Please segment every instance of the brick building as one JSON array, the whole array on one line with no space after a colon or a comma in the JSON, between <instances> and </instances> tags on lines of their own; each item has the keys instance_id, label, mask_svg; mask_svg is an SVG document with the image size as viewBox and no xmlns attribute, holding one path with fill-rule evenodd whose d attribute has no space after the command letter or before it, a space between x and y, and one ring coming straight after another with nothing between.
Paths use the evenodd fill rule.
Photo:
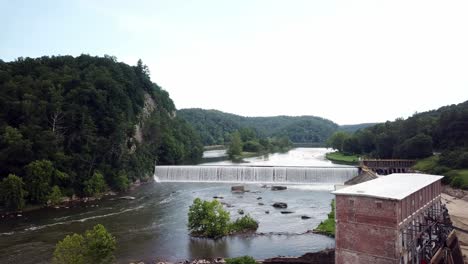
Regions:
<instances>
[{"instance_id":1,"label":"brick building","mask_svg":"<svg viewBox=\"0 0 468 264\"><path fill-rule=\"evenodd\" d=\"M349 263L427 263L438 249L437 244L443 244L451 229L445 227L442 223L447 211L441 203L441 176L422 174L413 174L401 173L380 177L376 179L341 189L333 192L336 196L336 264Z\"/></svg>"}]
</instances>

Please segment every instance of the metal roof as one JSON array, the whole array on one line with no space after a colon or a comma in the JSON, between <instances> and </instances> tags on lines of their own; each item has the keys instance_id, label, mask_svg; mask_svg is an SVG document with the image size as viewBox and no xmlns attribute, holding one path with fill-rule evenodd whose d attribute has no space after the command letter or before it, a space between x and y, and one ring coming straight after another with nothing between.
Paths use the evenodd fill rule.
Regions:
<instances>
[{"instance_id":1,"label":"metal roof","mask_svg":"<svg viewBox=\"0 0 468 264\"><path fill-rule=\"evenodd\" d=\"M332 193L336 195L340 195L363 196L380 198L384 199L401 200L413 193L443 178L443 176L435 175L411 173L397 173L384 176L380 176L379 178L365 182L340 189L333 192Z\"/></svg>"}]
</instances>

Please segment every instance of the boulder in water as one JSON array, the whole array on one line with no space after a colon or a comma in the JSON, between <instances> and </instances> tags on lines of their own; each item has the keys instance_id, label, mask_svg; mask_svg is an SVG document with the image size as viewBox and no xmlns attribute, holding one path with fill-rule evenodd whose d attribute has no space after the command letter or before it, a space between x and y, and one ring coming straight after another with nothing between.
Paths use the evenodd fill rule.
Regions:
<instances>
[{"instance_id":1,"label":"boulder in water","mask_svg":"<svg viewBox=\"0 0 468 264\"><path fill-rule=\"evenodd\" d=\"M282 209L287 208L287 203L281 202L277 202L273 204L273 207L277 208L281 208Z\"/></svg>"},{"instance_id":2,"label":"boulder in water","mask_svg":"<svg viewBox=\"0 0 468 264\"><path fill-rule=\"evenodd\" d=\"M281 211L281 214L290 214L295 212L289 211Z\"/></svg>"},{"instance_id":3,"label":"boulder in water","mask_svg":"<svg viewBox=\"0 0 468 264\"><path fill-rule=\"evenodd\" d=\"M288 188L285 186L272 186L271 189L273 191L285 190Z\"/></svg>"},{"instance_id":4,"label":"boulder in water","mask_svg":"<svg viewBox=\"0 0 468 264\"><path fill-rule=\"evenodd\" d=\"M240 215L244 215L244 210L240 209L239 208L238 212Z\"/></svg>"},{"instance_id":5,"label":"boulder in water","mask_svg":"<svg viewBox=\"0 0 468 264\"><path fill-rule=\"evenodd\" d=\"M269 214L271 212L268 210L264 212L267 214Z\"/></svg>"},{"instance_id":6,"label":"boulder in water","mask_svg":"<svg viewBox=\"0 0 468 264\"><path fill-rule=\"evenodd\" d=\"M213 196L214 199L224 199L224 197L222 196Z\"/></svg>"},{"instance_id":7,"label":"boulder in water","mask_svg":"<svg viewBox=\"0 0 468 264\"><path fill-rule=\"evenodd\" d=\"M262 202L258 203L258 205L263 206L264 204L265 203L260 203Z\"/></svg>"},{"instance_id":8,"label":"boulder in water","mask_svg":"<svg viewBox=\"0 0 468 264\"><path fill-rule=\"evenodd\" d=\"M123 197L119 197L119 199L128 200L135 200L136 198L132 196L121 196Z\"/></svg>"},{"instance_id":9,"label":"boulder in water","mask_svg":"<svg viewBox=\"0 0 468 264\"><path fill-rule=\"evenodd\" d=\"M302 215L301 218L301 219L306 220L307 219L311 219L312 217L306 215Z\"/></svg>"},{"instance_id":10,"label":"boulder in water","mask_svg":"<svg viewBox=\"0 0 468 264\"><path fill-rule=\"evenodd\" d=\"M261 197L257 197L257 200L261 200L263 198Z\"/></svg>"},{"instance_id":11,"label":"boulder in water","mask_svg":"<svg viewBox=\"0 0 468 264\"><path fill-rule=\"evenodd\" d=\"M231 191L234 192L240 193L241 192L245 192L245 187L241 185L237 186L233 186L231 187Z\"/></svg>"}]
</instances>

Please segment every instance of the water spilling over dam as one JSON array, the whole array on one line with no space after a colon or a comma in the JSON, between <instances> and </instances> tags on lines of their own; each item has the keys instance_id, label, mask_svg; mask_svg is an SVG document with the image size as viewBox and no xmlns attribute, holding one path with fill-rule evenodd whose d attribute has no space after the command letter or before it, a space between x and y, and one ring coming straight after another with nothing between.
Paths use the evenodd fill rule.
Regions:
<instances>
[{"instance_id":1,"label":"water spilling over dam","mask_svg":"<svg viewBox=\"0 0 468 264\"><path fill-rule=\"evenodd\" d=\"M163 182L240 182L263 183L304 184L341 184L350 179L358 175L358 168L354 167L310 167L276 166L155 166L155 180Z\"/></svg>"}]
</instances>

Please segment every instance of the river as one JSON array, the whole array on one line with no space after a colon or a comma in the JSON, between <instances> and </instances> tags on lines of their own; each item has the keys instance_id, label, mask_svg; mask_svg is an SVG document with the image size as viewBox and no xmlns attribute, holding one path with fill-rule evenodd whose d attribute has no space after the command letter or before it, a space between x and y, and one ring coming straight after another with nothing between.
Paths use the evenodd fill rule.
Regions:
<instances>
[{"instance_id":1,"label":"river","mask_svg":"<svg viewBox=\"0 0 468 264\"><path fill-rule=\"evenodd\" d=\"M231 183L162 183L150 182L124 195L135 196L135 200L123 200L116 197L108 197L98 202L67 209L44 209L25 213L20 217L13 219L0 219L0 263L49 263L56 243L67 235L74 232L81 233L99 223L103 224L117 239L118 247L115 254L118 263L127 263L141 260L145 261L164 260L173 261L205 257L231 257L249 255L260 259L278 256L298 256L307 252L317 251L334 246L334 239L324 236L305 232L314 228L326 217L330 209L332 185L289 185L286 191L272 191L259 184L247 184L246 188L251 191L243 194L235 194L230 191ZM188 208L196 197L212 200L213 196L223 196L220 201L233 206L226 208L233 218L239 217L238 210L242 209L259 221L258 235L226 237L215 241L211 240L191 238L186 227ZM252 165L313 166L336 166L324 158L327 149L299 148L285 153L246 159ZM287 202L291 214L284 214L270 205L275 202ZM217 161L208 164L230 164L230 161ZM311 216L310 220L302 220L301 215Z\"/></svg>"}]
</instances>

